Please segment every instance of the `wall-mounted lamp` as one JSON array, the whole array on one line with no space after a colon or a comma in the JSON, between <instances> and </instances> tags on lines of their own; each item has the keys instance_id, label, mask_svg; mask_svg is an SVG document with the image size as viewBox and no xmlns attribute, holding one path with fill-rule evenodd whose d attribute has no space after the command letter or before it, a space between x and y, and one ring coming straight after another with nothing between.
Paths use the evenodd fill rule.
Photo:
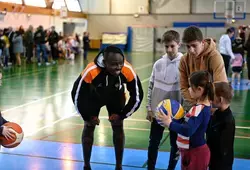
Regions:
<instances>
[{"instance_id":1,"label":"wall-mounted lamp","mask_svg":"<svg viewBox=\"0 0 250 170\"><path fill-rule=\"evenodd\" d=\"M137 13L136 12L133 16L135 17L133 18L139 18L141 16Z\"/></svg>"}]
</instances>

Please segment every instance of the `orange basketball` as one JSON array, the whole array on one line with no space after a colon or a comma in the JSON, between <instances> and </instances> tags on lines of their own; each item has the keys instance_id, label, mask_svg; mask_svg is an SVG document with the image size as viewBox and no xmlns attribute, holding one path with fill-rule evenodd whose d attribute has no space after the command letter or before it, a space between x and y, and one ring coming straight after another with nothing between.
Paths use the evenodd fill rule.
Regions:
<instances>
[{"instance_id":1,"label":"orange basketball","mask_svg":"<svg viewBox=\"0 0 250 170\"><path fill-rule=\"evenodd\" d=\"M8 122L3 125L6 126L10 128L14 135L15 136L14 139L7 140L4 136L0 136L0 144L6 148L13 148L17 146L22 142L24 135L22 128L16 123L10 122Z\"/></svg>"}]
</instances>

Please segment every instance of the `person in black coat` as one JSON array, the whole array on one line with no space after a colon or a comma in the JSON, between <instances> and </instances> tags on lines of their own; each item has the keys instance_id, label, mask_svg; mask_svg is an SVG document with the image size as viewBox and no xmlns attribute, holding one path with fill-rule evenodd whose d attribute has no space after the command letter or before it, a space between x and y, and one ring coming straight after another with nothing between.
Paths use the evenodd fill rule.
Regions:
<instances>
[{"instance_id":1,"label":"person in black coat","mask_svg":"<svg viewBox=\"0 0 250 170\"><path fill-rule=\"evenodd\" d=\"M58 48L59 35L58 34L55 30L55 28L53 25L51 28L51 31L48 38L49 44L51 48L52 59L53 59L52 63L55 64L59 57Z\"/></svg>"},{"instance_id":2,"label":"person in black coat","mask_svg":"<svg viewBox=\"0 0 250 170\"><path fill-rule=\"evenodd\" d=\"M84 56L84 60L87 60L88 51L89 51L90 46L89 42L90 43L89 37L89 33L88 32L84 32L83 41L83 47L84 51L83 56Z\"/></svg>"}]
</instances>

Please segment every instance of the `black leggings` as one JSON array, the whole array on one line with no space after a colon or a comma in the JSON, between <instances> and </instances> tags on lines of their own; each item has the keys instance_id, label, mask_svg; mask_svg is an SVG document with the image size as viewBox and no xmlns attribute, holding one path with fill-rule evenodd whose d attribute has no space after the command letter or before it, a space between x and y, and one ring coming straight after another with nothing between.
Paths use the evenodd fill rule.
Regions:
<instances>
[{"instance_id":1,"label":"black leggings","mask_svg":"<svg viewBox=\"0 0 250 170\"><path fill-rule=\"evenodd\" d=\"M111 124L113 132L113 142L115 151L116 163L116 169L118 170L122 169L122 162L124 149L125 139L123 124L123 120L121 120L114 124L112 122ZM94 134L95 126L89 126L85 121L85 123L82 135L82 144L84 160L84 167L90 169L90 161L92 149L94 138Z\"/></svg>"},{"instance_id":2,"label":"black leggings","mask_svg":"<svg viewBox=\"0 0 250 170\"><path fill-rule=\"evenodd\" d=\"M225 67L226 74L228 75L228 71L230 62L230 58L232 58L228 55L220 54L222 55Z\"/></svg>"},{"instance_id":3,"label":"black leggings","mask_svg":"<svg viewBox=\"0 0 250 170\"><path fill-rule=\"evenodd\" d=\"M150 137L148 151L148 163L147 161L148 166L148 170L155 170L155 166L157 161L158 153L159 146L163 135L164 131L165 128L158 124L155 118L151 124ZM170 131L170 146L171 144L170 156L169 161L168 170L174 170L178 161L179 157L179 150L176 143L177 137L177 133L172 131Z\"/></svg>"}]
</instances>

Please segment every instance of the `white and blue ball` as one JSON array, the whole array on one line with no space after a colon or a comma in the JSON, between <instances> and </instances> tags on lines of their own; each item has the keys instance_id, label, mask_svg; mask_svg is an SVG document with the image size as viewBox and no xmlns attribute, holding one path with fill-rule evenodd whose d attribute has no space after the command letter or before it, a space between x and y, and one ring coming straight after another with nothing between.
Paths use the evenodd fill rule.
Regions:
<instances>
[{"instance_id":1,"label":"white and blue ball","mask_svg":"<svg viewBox=\"0 0 250 170\"><path fill-rule=\"evenodd\" d=\"M158 104L158 105L156 109L156 116L155 114L156 118L156 119L159 125L164 126L162 122L158 119L158 115L161 114L160 111L167 115L169 115L173 118L171 119L179 120L183 118L185 114L185 112L181 104L175 100L170 99L166 99L162 101Z\"/></svg>"}]
</instances>

